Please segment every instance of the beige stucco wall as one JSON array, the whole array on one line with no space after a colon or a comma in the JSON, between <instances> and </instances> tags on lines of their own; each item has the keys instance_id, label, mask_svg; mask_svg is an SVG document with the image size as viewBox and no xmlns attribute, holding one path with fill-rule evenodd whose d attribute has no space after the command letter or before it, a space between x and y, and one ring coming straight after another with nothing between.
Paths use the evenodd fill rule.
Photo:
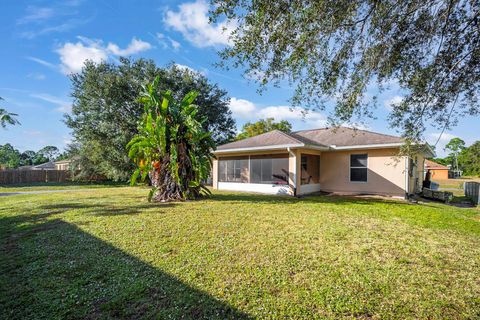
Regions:
<instances>
[{"instance_id":1,"label":"beige stucco wall","mask_svg":"<svg viewBox=\"0 0 480 320\"><path fill-rule=\"evenodd\" d=\"M406 157L395 157L399 149L370 149L368 150L358 150L327 152L322 153L320 163L320 182L322 191L333 192L353 193L382 194L398 196L405 196L405 190L406 179L405 170ZM367 182L350 182L350 154L361 154L366 152L368 156L367 169L368 167Z\"/></svg>"},{"instance_id":2,"label":"beige stucco wall","mask_svg":"<svg viewBox=\"0 0 480 320\"><path fill-rule=\"evenodd\" d=\"M218 159L213 159L212 166L212 185L213 189L218 189Z\"/></svg>"},{"instance_id":3,"label":"beige stucco wall","mask_svg":"<svg viewBox=\"0 0 480 320\"><path fill-rule=\"evenodd\" d=\"M414 161L413 175L409 177L409 193L413 194L416 193L421 192L423 183L424 175L424 164L425 158L422 154L418 153L413 159Z\"/></svg>"},{"instance_id":4,"label":"beige stucco wall","mask_svg":"<svg viewBox=\"0 0 480 320\"><path fill-rule=\"evenodd\" d=\"M377 194L399 196L405 196L406 183L408 178L409 193L417 192L421 190L423 180L424 156L419 154L417 157L417 164L414 169L414 173L412 177L407 177L408 173L406 170L408 162L406 157L397 157L398 149L375 149L321 152L316 150L306 149L296 149L290 150L289 159L289 184L292 189L295 184L297 188L297 194L301 194L300 171L302 153L320 155L320 182L321 190L329 192L352 193ZM368 166L367 182L350 182L350 154L361 154L368 153ZM218 189L218 158L225 156L238 156L285 153L287 150L276 150L267 152L266 151L230 153L226 154L216 153L217 158L213 162L212 170L213 188Z\"/></svg>"}]
</instances>

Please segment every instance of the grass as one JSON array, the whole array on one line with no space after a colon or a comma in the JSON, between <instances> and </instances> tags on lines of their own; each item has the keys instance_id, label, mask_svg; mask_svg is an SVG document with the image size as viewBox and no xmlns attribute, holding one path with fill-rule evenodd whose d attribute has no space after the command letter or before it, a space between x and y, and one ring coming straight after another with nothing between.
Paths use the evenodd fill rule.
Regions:
<instances>
[{"instance_id":1,"label":"grass","mask_svg":"<svg viewBox=\"0 0 480 320\"><path fill-rule=\"evenodd\" d=\"M145 188L101 188L78 192L0 197L0 319L44 318L210 318L333 318L407 319L412 318L447 319L472 319L480 317L480 211L476 209L461 209L437 203L418 205L395 201L319 196L299 199L215 191L212 198L194 202L159 204L147 203Z\"/></svg>"}]
</instances>

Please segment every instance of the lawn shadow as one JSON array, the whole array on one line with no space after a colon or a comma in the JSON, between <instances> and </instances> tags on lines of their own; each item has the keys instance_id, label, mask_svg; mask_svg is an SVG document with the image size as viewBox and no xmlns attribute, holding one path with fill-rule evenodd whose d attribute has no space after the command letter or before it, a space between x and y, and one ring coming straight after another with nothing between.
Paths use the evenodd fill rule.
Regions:
<instances>
[{"instance_id":1,"label":"lawn shadow","mask_svg":"<svg viewBox=\"0 0 480 320\"><path fill-rule=\"evenodd\" d=\"M132 206L119 205L108 203L96 203L90 204L82 202L73 202L69 203L59 203L40 206L38 209L57 212L65 212L71 210L80 210L84 213L99 216L109 216L132 215L143 213L149 209L159 209L156 213L164 213L161 209L165 209L174 207L176 203L149 203L130 205Z\"/></svg>"},{"instance_id":2,"label":"lawn shadow","mask_svg":"<svg viewBox=\"0 0 480 320\"><path fill-rule=\"evenodd\" d=\"M203 291L199 290L94 236L67 222L46 214L24 215L0 219L0 305L2 310L0 319L57 318L94 319L104 318L123 319L160 318L187 319L247 319L252 317Z\"/></svg>"}]
</instances>

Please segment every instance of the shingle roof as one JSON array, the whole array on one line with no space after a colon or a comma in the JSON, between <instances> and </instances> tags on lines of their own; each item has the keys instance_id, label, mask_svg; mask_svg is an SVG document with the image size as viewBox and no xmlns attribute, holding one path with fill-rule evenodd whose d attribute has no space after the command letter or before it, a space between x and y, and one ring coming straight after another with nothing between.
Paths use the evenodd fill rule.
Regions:
<instances>
[{"instance_id":1,"label":"shingle roof","mask_svg":"<svg viewBox=\"0 0 480 320\"><path fill-rule=\"evenodd\" d=\"M426 169L444 170L449 170L449 168L448 167L437 163L433 161L426 159L428 160L425 160Z\"/></svg>"},{"instance_id":2,"label":"shingle roof","mask_svg":"<svg viewBox=\"0 0 480 320\"><path fill-rule=\"evenodd\" d=\"M333 145L338 147L345 146L351 146L379 144L404 143L403 139L399 137L362 130L345 127L334 127L299 131L291 133L286 133L276 130L249 138L222 145L217 148L218 151L230 149L243 149L273 146L296 144L321 147L327 148Z\"/></svg>"},{"instance_id":3,"label":"shingle roof","mask_svg":"<svg viewBox=\"0 0 480 320\"><path fill-rule=\"evenodd\" d=\"M32 168L36 169L53 169L55 168L55 164L52 162L51 161L37 165Z\"/></svg>"},{"instance_id":4,"label":"shingle roof","mask_svg":"<svg viewBox=\"0 0 480 320\"><path fill-rule=\"evenodd\" d=\"M313 141L320 142L326 145L345 146L368 145L375 144L404 143L403 139L399 137L363 130L346 127L333 127L327 128L298 131L291 134L294 136L300 136L309 139Z\"/></svg>"},{"instance_id":5,"label":"shingle roof","mask_svg":"<svg viewBox=\"0 0 480 320\"><path fill-rule=\"evenodd\" d=\"M302 137L295 137L291 134L284 133L278 130L274 130L269 132L252 137L230 143L225 144L217 147L217 150L237 149L250 148L270 146L291 145L301 145L305 144L306 139Z\"/></svg>"}]
</instances>

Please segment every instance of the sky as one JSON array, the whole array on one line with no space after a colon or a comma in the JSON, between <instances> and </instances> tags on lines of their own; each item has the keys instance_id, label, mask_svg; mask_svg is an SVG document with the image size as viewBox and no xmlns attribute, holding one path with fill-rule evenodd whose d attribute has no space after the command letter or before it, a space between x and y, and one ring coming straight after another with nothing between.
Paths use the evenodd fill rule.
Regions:
<instances>
[{"instance_id":1,"label":"sky","mask_svg":"<svg viewBox=\"0 0 480 320\"><path fill-rule=\"evenodd\" d=\"M85 60L117 62L119 57L144 58L153 59L160 67L171 63L203 73L208 79L227 91L231 98L230 107L239 129L246 122L268 117L291 122L294 130L325 127L328 110L311 112L304 117L300 108L292 109L288 101L293 96L293 88L283 84L281 88L269 87L260 94L256 83L242 75L242 70L225 70L213 66L219 60L217 52L230 44L227 32L235 26L220 20L217 24L208 24L208 5L206 1L140 0L136 1L82 0L49 1L35 0L28 1L14 0L3 0L0 5L0 42L0 96L5 100L0 102L1 107L18 114L21 125L0 131L0 144L9 143L21 151L30 150L36 151L46 145L54 145L62 149L72 140L70 129L63 123L64 114L71 111L72 100L70 96L71 87L68 75L80 71ZM391 134L399 134L386 122L391 102L402 101L401 91L394 84L390 89L378 95L378 106L375 112L376 120L368 120L362 127L372 131ZM452 137L461 137L468 145L480 139L480 129L473 130L479 122L479 118L465 117L456 127L442 135L436 149L438 156L445 156L443 147ZM434 144L440 135L439 129L429 128L425 134L426 141ZM378 94L374 86L367 91L368 96Z\"/></svg>"}]
</instances>

